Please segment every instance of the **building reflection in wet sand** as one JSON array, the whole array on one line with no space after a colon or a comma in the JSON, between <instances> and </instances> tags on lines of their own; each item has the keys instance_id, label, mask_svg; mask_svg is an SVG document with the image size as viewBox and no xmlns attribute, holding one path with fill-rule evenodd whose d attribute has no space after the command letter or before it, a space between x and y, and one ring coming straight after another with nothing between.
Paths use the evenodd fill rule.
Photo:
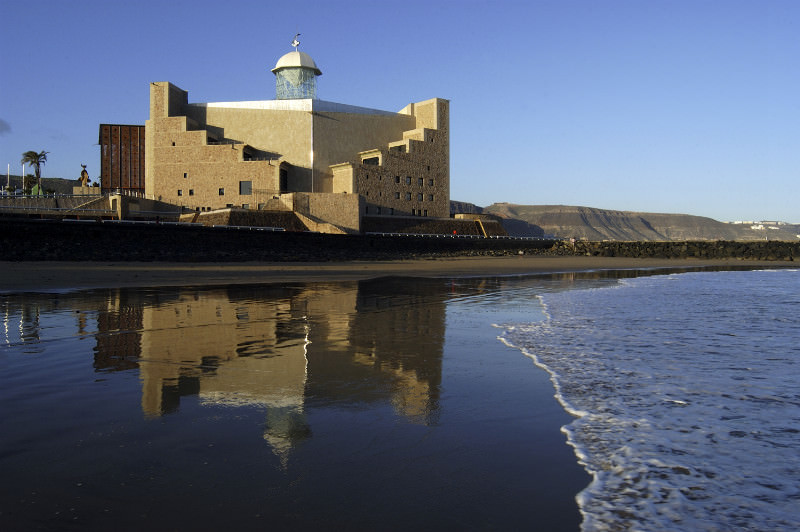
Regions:
<instances>
[{"instance_id":1,"label":"building reflection in wet sand","mask_svg":"<svg viewBox=\"0 0 800 532\"><path fill-rule=\"evenodd\" d=\"M305 405L364 405L385 401L410 423L436 424L444 338L445 310L442 283L422 282L397 294L392 279L346 283L272 286L266 285L200 289L181 288L152 291L117 290L97 291L72 302L69 293L26 303L19 324L24 339L37 336L39 308L67 307L75 316L78 335L95 336L94 367L99 372L138 370L141 383L141 410L148 417L166 416L180 408L181 396L196 395L202 404L260 407L266 409L264 438L285 467L292 448L314 434L304 415Z\"/></svg>"},{"instance_id":2,"label":"building reflection in wet sand","mask_svg":"<svg viewBox=\"0 0 800 532\"><path fill-rule=\"evenodd\" d=\"M7 479L0 500L15 501L8 511L0 506L0 521L36 523L45 508L53 523L64 524L79 514L87 529L104 530L120 522L143 528L157 519L162 529L207 529L233 523L253 525L268 514L275 527L365 529L409 529L425 524L442 528L511 528L546 512L549 530L574 530L579 519L573 499L585 478L558 430L568 416L555 405L540 410L539 403L552 403L552 390L544 375L539 379L524 357L506 356L493 340L491 325L499 313L519 311L521 320L536 312L535 293L566 288L594 274L567 274L532 280L508 278L460 279L384 279L355 282L192 288L120 289L48 294L7 294L0 296L0 345L5 344L4 403L7 438L2 459ZM419 510L396 515L399 507Z\"/></svg>"}]
</instances>

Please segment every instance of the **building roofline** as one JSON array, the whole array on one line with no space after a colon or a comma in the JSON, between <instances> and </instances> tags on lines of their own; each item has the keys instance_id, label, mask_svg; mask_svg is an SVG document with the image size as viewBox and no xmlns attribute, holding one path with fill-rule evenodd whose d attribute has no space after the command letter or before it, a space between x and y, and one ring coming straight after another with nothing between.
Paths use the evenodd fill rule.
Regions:
<instances>
[{"instance_id":1,"label":"building roofline","mask_svg":"<svg viewBox=\"0 0 800 532\"><path fill-rule=\"evenodd\" d=\"M300 99L278 100L271 100L224 102L190 103L189 106L211 108L252 109L316 112L331 112L387 116L396 116L403 113L375 109L316 99Z\"/></svg>"}]
</instances>

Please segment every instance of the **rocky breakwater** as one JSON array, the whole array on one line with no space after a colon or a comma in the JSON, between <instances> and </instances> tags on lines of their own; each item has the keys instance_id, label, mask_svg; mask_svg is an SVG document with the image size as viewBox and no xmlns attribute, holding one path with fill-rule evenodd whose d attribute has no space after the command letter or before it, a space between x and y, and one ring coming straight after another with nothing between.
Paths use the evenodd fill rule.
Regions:
<instances>
[{"instance_id":1,"label":"rocky breakwater","mask_svg":"<svg viewBox=\"0 0 800 532\"><path fill-rule=\"evenodd\" d=\"M550 252L557 255L568 255L645 258L672 258L676 259L687 258L757 260L775 261L791 261L800 260L800 242L774 241L703 241L669 242L638 241L624 242L602 242L580 241L572 242L565 240L556 243Z\"/></svg>"}]
</instances>

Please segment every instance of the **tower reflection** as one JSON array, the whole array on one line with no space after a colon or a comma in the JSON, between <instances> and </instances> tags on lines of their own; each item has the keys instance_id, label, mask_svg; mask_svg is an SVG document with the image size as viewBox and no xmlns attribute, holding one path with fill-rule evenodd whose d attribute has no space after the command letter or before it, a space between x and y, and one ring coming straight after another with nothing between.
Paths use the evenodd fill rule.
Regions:
<instances>
[{"instance_id":1,"label":"tower reflection","mask_svg":"<svg viewBox=\"0 0 800 532\"><path fill-rule=\"evenodd\" d=\"M99 371L138 370L141 383L141 409L146 416L157 417L179 410L182 396L197 396L201 405L252 406L266 409L264 438L285 465L292 448L313 435L306 417L306 408L385 402L410 423L433 424L437 419L445 322L444 282L436 281L409 284L385 279L349 283L241 286L203 289L167 289L155 291L115 290L105 292L104 305L96 305L95 368Z\"/></svg>"}]
</instances>

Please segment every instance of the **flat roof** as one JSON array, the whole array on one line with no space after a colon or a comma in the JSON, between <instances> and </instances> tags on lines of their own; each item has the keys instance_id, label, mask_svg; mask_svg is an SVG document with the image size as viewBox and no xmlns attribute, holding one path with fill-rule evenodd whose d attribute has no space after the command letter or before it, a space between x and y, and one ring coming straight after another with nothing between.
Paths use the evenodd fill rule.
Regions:
<instances>
[{"instance_id":1,"label":"flat roof","mask_svg":"<svg viewBox=\"0 0 800 532\"><path fill-rule=\"evenodd\" d=\"M391 116L395 116L403 113L374 109L327 101L315 99L288 99L284 100L268 100L254 101L224 102L190 103L189 106L209 108L254 109L267 110L300 111L312 112L313 111Z\"/></svg>"}]
</instances>

